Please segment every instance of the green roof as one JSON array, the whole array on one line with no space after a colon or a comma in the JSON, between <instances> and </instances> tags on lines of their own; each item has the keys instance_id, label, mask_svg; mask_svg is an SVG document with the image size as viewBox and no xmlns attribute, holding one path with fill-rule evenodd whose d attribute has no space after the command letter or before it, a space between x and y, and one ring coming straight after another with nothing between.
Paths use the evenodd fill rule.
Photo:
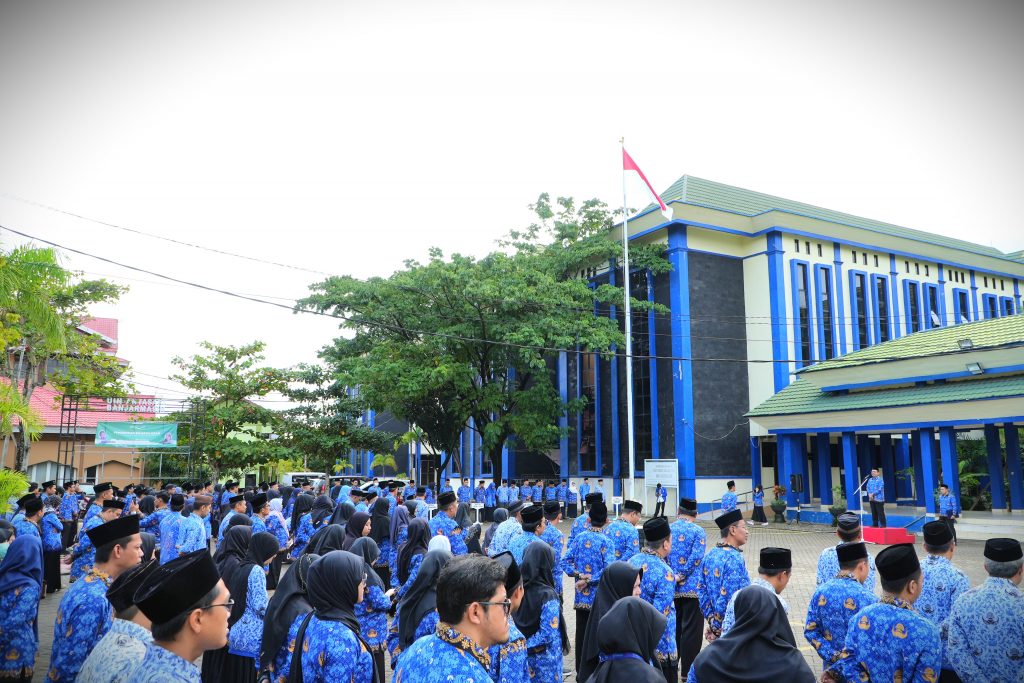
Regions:
<instances>
[{"instance_id":1,"label":"green roof","mask_svg":"<svg viewBox=\"0 0 1024 683\"><path fill-rule=\"evenodd\" d=\"M1024 395L1024 375L973 379L935 384L843 393L825 393L816 385L805 379L799 379L745 415L749 417L785 415L871 409L1013 397Z\"/></svg>"},{"instance_id":2,"label":"green roof","mask_svg":"<svg viewBox=\"0 0 1024 683\"><path fill-rule=\"evenodd\" d=\"M893 340L872 346L801 369L800 374L876 363L962 352L957 341L970 338L974 350L1024 344L1024 315L1007 316L918 332Z\"/></svg>"},{"instance_id":3,"label":"green roof","mask_svg":"<svg viewBox=\"0 0 1024 683\"><path fill-rule=\"evenodd\" d=\"M684 175L669 187L661 196L666 203L674 201L751 216L775 210L781 211L859 228L891 236L932 243L941 246L1000 259L1020 261L1021 251L1014 257L994 248L965 241L857 216L695 177ZM650 210L654 205L649 205L644 211Z\"/></svg>"}]
</instances>

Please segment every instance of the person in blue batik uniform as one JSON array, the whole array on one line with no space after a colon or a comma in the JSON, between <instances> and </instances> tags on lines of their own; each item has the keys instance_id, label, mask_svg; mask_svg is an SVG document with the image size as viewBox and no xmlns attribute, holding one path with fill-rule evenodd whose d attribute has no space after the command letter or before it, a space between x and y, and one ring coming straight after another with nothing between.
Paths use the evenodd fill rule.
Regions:
<instances>
[{"instance_id":1,"label":"person in blue batik uniform","mask_svg":"<svg viewBox=\"0 0 1024 683\"><path fill-rule=\"evenodd\" d=\"M557 526L562 519L562 506L556 502L544 503L545 526L539 537L551 547L555 553L555 575L557 579L555 583L556 590L561 597L562 589L563 559L565 550L564 541L564 536Z\"/></svg>"},{"instance_id":2,"label":"person in blue batik uniform","mask_svg":"<svg viewBox=\"0 0 1024 683\"><path fill-rule=\"evenodd\" d=\"M386 587L381 578L372 568L380 553L379 548L371 537L363 537L356 540L348 551L364 559L365 586L363 599L356 604L354 612L360 626L360 636L374 659L377 670L383 672L385 667L386 640L388 632L388 611L391 606L391 600L385 593Z\"/></svg>"},{"instance_id":3,"label":"person in blue batik uniform","mask_svg":"<svg viewBox=\"0 0 1024 683\"><path fill-rule=\"evenodd\" d=\"M727 492L723 496L721 500L721 511L724 513L737 509L737 496L735 492L736 486L734 481L731 480L727 482Z\"/></svg>"},{"instance_id":4,"label":"person in blue batik uniform","mask_svg":"<svg viewBox=\"0 0 1024 683\"><path fill-rule=\"evenodd\" d=\"M72 550L71 554L72 560L70 575L70 581L73 583L87 574L92 568L95 561L96 549L87 532L120 517L120 505L114 500L104 501L103 511L84 524L79 542Z\"/></svg>"},{"instance_id":5,"label":"person in blue batik uniform","mask_svg":"<svg viewBox=\"0 0 1024 683\"><path fill-rule=\"evenodd\" d=\"M564 620L561 615L561 602L554 585L555 554L547 543L534 543L527 547L521 569L524 586L524 596L519 608L513 616L515 624L526 638L527 658L530 680L542 683L558 683L562 681L563 655L569 651L569 643Z\"/></svg>"},{"instance_id":6,"label":"person in blue batik uniform","mask_svg":"<svg viewBox=\"0 0 1024 683\"><path fill-rule=\"evenodd\" d=\"M102 511L104 501L113 500L113 486L111 482L105 482L94 485L94 497L85 512L82 520L83 524Z\"/></svg>"},{"instance_id":7,"label":"person in blue batik uniform","mask_svg":"<svg viewBox=\"0 0 1024 683\"><path fill-rule=\"evenodd\" d=\"M557 499L557 488L553 482L549 482L545 481L547 482L543 482L543 496L541 502L551 500L549 501L553 501Z\"/></svg>"},{"instance_id":8,"label":"person in blue batik uniform","mask_svg":"<svg viewBox=\"0 0 1024 683\"><path fill-rule=\"evenodd\" d=\"M168 506L170 498L165 492L158 492L153 498L153 511L146 514L140 521L140 531L150 533L154 535L159 545L160 538L160 525L164 518L171 513Z\"/></svg>"},{"instance_id":9,"label":"person in blue batik uniform","mask_svg":"<svg viewBox=\"0 0 1024 683\"><path fill-rule=\"evenodd\" d=\"M594 648L599 648L600 656L592 675L584 679L590 683L664 683L665 679L661 671L652 662L656 659L655 652L659 638L665 627L666 618L649 604L638 597L626 596L615 602L607 612L608 618L600 620L593 629Z\"/></svg>"},{"instance_id":10,"label":"person in blue batik uniform","mask_svg":"<svg viewBox=\"0 0 1024 683\"><path fill-rule=\"evenodd\" d=\"M202 522L204 517L200 510L204 510L208 516L212 500L208 496L195 496L193 504L193 512L187 517L182 517L177 529L176 546L178 555L208 548L206 532Z\"/></svg>"},{"instance_id":11,"label":"person in blue batik uniform","mask_svg":"<svg viewBox=\"0 0 1024 683\"><path fill-rule=\"evenodd\" d=\"M721 540L708 552L703 561L698 587L701 611L708 624L706 639L712 641L720 635L728 604L732 594L750 584L750 579L743 560L740 549L748 541L749 533L740 510L733 510L714 519L720 530Z\"/></svg>"},{"instance_id":12,"label":"person in blue batik uniform","mask_svg":"<svg viewBox=\"0 0 1024 683\"><path fill-rule=\"evenodd\" d=\"M229 527L231 518L237 514L246 515L247 506L244 495L233 495L228 500L229 510L222 518L218 530L218 538L223 539L224 535Z\"/></svg>"},{"instance_id":13,"label":"person in blue batik uniform","mask_svg":"<svg viewBox=\"0 0 1024 683\"><path fill-rule=\"evenodd\" d=\"M487 551L489 556L493 557L509 549L509 545L516 536L523 533L521 511L526 508L524 501L515 501L508 507L509 518L499 524L493 535Z\"/></svg>"},{"instance_id":14,"label":"person in blue batik uniform","mask_svg":"<svg viewBox=\"0 0 1024 683\"><path fill-rule=\"evenodd\" d=\"M532 488L530 485L529 480L524 480L523 484L519 490L520 499L525 501L526 500L532 500Z\"/></svg>"},{"instance_id":15,"label":"person in blue batik uniform","mask_svg":"<svg viewBox=\"0 0 1024 683\"><path fill-rule=\"evenodd\" d=\"M484 509L484 521L489 522L493 521L493 512L497 505L497 491L493 481L487 483L488 484L485 490Z\"/></svg>"},{"instance_id":16,"label":"person in blue batik uniform","mask_svg":"<svg viewBox=\"0 0 1024 683\"><path fill-rule=\"evenodd\" d=\"M527 659L527 639L515 624L514 620L511 616L507 618L509 633L508 640L504 643L492 645L488 650L491 661L489 673L493 683L529 683L530 677ZM510 608L512 615L520 608L524 594L524 589L520 569L510 552L504 552L493 558L506 569L505 586L506 594L511 603Z\"/></svg>"},{"instance_id":17,"label":"person in blue batik uniform","mask_svg":"<svg viewBox=\"0 0 1024 683\"><path fill-rule=\"evenodd\" d=\"M520 500L520 492L519 487L514 480L510 482L509 489L509 505L515 501Z\"/></svg>"},{"instance_id":18,"label":"person in blue batik uniform","mask_svg":"<svg viewBox=\"0 0 1024 683\"><path fill-rule=\"evenodd\" d=\"M396 556L395 570L392 576L392 587L396 588L395 599L400 600L408 591L414 581L419 567L428 551L428 545L431 539L429 524L423 520L417 518L409 521L406 540L401 546Z\"/></svg>"},{"instance_id":19,"label":"person in blue batik uniform","mask_svg":"<svg viewBox=\"0 0 1024 683\"><path fill-rule=\"evenodd\" d=\"M486 484L484 480L479 480L477 488L472 490L472 502L481 504L485 504L486 500Z\"/></svg>"},{"instance_id":20,"label":"person in blue batik uniform","mask_svg":"<svg viewBox=\"0 0 1024 683\"><path fill-rule=\"evenodd\" d=\"M0 565L0 633L3 637L0 647L0 679L28 681L32 679L38 646L37 627L38 604L43 585L43 572L40 560L42 553L40 540L35 537L25 536L15 538Z\"/></svg>"},{"instance_id":21,"label":"person in blue batik uniform","mask_svg":"<svg viewBox=\"0 0 1024 683\"><path fill-rule=\"evenodd\" d=\"M473 496L473 492L470 486L470 480L467 478L463 478L462 483L457 492L458 496L458 503L471 503Z\"/></svg>"},{"instance_id":22,"label":"person in blue batik uniform","mask_svg":"<svg viewBox=\"0 0 1024 683\"><path fill-rule=\"evenodd\" d=\"M591 485L588 477L584 477L582 483L579 487L579 495L582 501L586 501L587 497L591 492ZM586 512L586 509L581 510L581 514Z\"/></svg>"},{"instance_id":23,"label":"person in blue batik uniform","mask_svg":"<svg viewBox=\"0 0 1024 683\"><path fill-rule=\"evenodd\" d=\"M869 572L867 548L863 542L840 544L838 551L841 570L837 576L818 587L809 602L804 630L804 637L822 659L825 668L832 666L841 656L851 618L862 609L878 602L878 598L863 585Z\"/></svg>"},{"instance_id":24,"label":"person in blue batik uniform","mask_svg":"<svg viewBox=\"0 0 1024 683\"><path fill-rule=\"evenodd\" d=\"M313 525L311 512L314 499L309 494L301 494L296 503L291 520L293 544L290 556L293 560L300 555L316 530Z\"/></svg>"},{"instance_id":25,"label":"person in blue batik uniform","mask_svg":"<svg viewBox=\"0 0 1024 683\"><path fill-rule=\"evenodd\" d=\"M764 512L764 491L762 485L756 485L753 491L753 510L751 520L752 523L759 523L763 526L767 526L768 522Z\"/></svg>"},{"instance_id":26,"label":"person in blue batik uniform","mask_svg":"<svg viewBox=\"0 0 1024 683\"><path fill-rule=\"evenodd\" d=\"M449 491L439 495L437 512L431 519L429 523L433 535L445 535L451 543L452 553L457 556L467 554L468 551L462 530L453 519L457 506L455 494Z\"/></svg>"},{"instance_id":27,"label":"person in blue batik uniform","mask_svg":"<svg viewBox=\"0 0 1024 683\"><path fill-rule=\"evenodd\" d=\"M656 506L654 514L654 517L665 516L665 508L667 500L667 490L660 482L656 484L655 497L656 495Z\"/></svg>"},{"instance_id":28,"label":"person in blue batik uniform","mask_svg":"<svg viewBox=\"0 0 1024 683\"><path fill-rule=\"evenodd\" d=\"M703 617L701 613L698 591L701 565L706 551L706 531L695 523L697 513L697 500L690 498L680 498L677 521L671 523L672 545L667 562L674 573L676 582L674 601L676 616L676 641L679 658L679 671L688 671L701 646Z\"/></svg>"},{"instance_id":29,"label":"person in blue batik uniform","mask_svg":"<svg viewBox=\"0 0 1024 683\"><path fill-rule=\"evenodd\" d=\"M511 605L504 586L506 569L495 560L478 555L455 558L441 576L437 588L437 608L442 618L433 634L419 639L402 654L394 674L393 683L485 683L490 680L491 659L487 648L507 641L509 637L507 615Z\"/></svg>"},{"instance_id":30,"label":"person in blue batik uniform","mask_svg":"<svg viewBox=\"0 0 1024 683\"><path fill-rule=\"evenodd\" d=\"M500 507L507 507L510 501L509 496L510 491L507 480L502 480L501 485L497 488L496 493L497 502Z\"/></svg>"},{"instance_id":31,"label":"person in blue batik uniform","mask_svg":"<svg viewBox=\"0 0 1024 683\"><path fill-rule=\"evenodd\" d=\"M255 673L260 652L264 618L269 601L266 585L267 567L279 549L276 538L267 531L252 534L245 556L237 566L226 573L224 579L234 601L229 623L228 652L221 674L224 681L247 680L249 673Z\"/></svg>"},{"instance_id":32,"label":"person in blue batik uniform","mask_svg":"<svg viewBox=\"0 0 1024 683\"><path fill-rule=\"evenodd\" d=\"M590 528L582 532L569 543L562 563L564 572L575 580L574 606L576 617L575 649L578 669L579 658L591 611L600 581L605 569L615 561L614 547L611 541L602 531L607 522L607 508L604 503L595 500L589 504L588 515Z\"/></svg>"},{"instance_id":33,"label":"person in blue batik uniform","mask_svg":"<svg viewBox=\"0 0 1024 683\"><path fill-rule=\"evenodd\" d=\"M408 541L408 526L414 512L415 504L411 507L407 504L397 505L389 525L389 543L391 551L388 561L389 588L397 588L399 584L397 575L398 550Z\"/></svg>"},{"instance_id":34,"label":"person in blue batik uniform","mask_svg":"<svg viewBox=\"0 0 1024 683\"><path fill-rule=\"evenodd\" d=\"M642 505L636 501L626 500L622 505L620 516L607 527L605 533L613 543L616 559L627 561L635 555L640 552L639 534L635 526L641 519Z\"/></svg>"},{"instance_id":35,"label":"person in blue batik uniform","mask_svg":"<svg viewBox=\"0 0 1024 683\"><path fill-rule=\"evenodd\" d=\"M105 594L111 582L123 572L140 563L142 558L142 545L137 516L120 517L120 504L108 499L107 503L115 503L117 507L107 507L102 514L112 514L114 519L92 528L86 534L95 548L95 563L84 577L72 585L61 601L56 620L48 676L50 681L70 681L75 679L87 655L109 629L113 619L113 610Z\"/></svg>"},{"instance_id":36,"label":"person in blue batik uniform","mask_svg":"<svg viewBox=\"0 0 1024 683\"><path fill-rule=\"evenodd\" d=\"M512 538L508 545L508 549L518 564L522 564L525 551L529 545L535 542L543 542L540 536L546 527L543 507L538 505L531 505L521 511L520 515L522 522L523 533Z\"/></svg>"},{"instance_id":37,"label":"person in blue batik uniform","mask_svg":"<svg viewBox=\"0 0 1024 683\"><path fill-rule=\"evenodd\" d=\"M444 483L439 489L439 495L450 491L454 491L451 482L451 478L446 478Z\"/></svg>"},{"instance_id":38,"label":"person in blue batik uniform","mask_svg":"<svg viewBox=\"0 0 1024 683\"><path fill-rule=\"evenodd\" d=\"M664 632L659 640L656 650L656 663L665 675L667 681L678 681L678 651L675 638L676 626L676 617L674 605L675 585L675 574L666 562L671 550L672 537L670 525L664 517L656 517L645 521L643 528L646 544L641 552L628 559L631 565L642 570L640 598L649 603L667 618Z\"/></svg>"},{"instance_id":39,"label":"person in blue batik uniform","mask_svg":"<svg viewBox=\"0 0 1024 683\"><path fill-rule=\"evenodd\" d=\"M862 542L862 529L860 515L850 511L839 514L836 532L841 544L845 543ZM820 586L835 577L840 571L839 562L837 558L837 546L825 548L819 556L816 573L816 584ZM874 592L876 571L874 558L868 554L869 574L864 584L869 591Z\"/></svg>"},{"instance_id":40,"label":"person in blue batik uniform","mask_svg":"<svg viewBox=\"0 0 1024 683\"><path fill-rule=\"evenodd\" d=\"M179 538L183 527L188 521L181 513L185 505L185 498L183 494L172 494L171 499L171 513L161 523L161 529L160 533L161 545L160 563L164 564L176 558L179 554Z\"/></svg>"},{"instance_id":41,"label":"person in blue batik uniform","mask_svg":"<svg viewBox=\"0 0 1024 683\"><path fill-rule=\"evenodd\" d=\"M885 499L884 488L884 481L878 468L871 469L871 475L866 484L866 491L868 495L872 518L872 527L885 527L887 523L884 506Z\"/></svg>"},{"instance_id":42,"label":"person in blue batik uniform","mask_svg":"<svg viewBox=\"0 0 1024 683\"><path fill-rule=\"evenodd\" d=\"M900 544L887 547L878 554L876 565L880 574L883 593L882 600L859 611L850 620L843 650L837 663L827 669L822 680L873 681L937 681L941 673L942 649L938 627L918 614L912 607L922 589L920 565L913 544Z\"/></svg>"},{"instance_id":43,"label":"person in blue batik uniform","mask_svg":"<svg viewBox=\"0 0 1024 683\"><path fill-rule=\"evenodd\" d=\"M139 611L134 602L134 594L151 572L159 566L155 560L145 561L125 571L111 584L105 595L113 608L114 618L111 627L90 652L78 674L78 680L90 683L129 683L123 676L125 672L132 670L143 659L148 644L152 642L148 619Z\"/></svg>"},{"instance_id":44,"label":"person in blue batik uniform","mask_svg":"<svg viewBox=\"0 0 1024 683\"><path fill-rule=\"evenodd\" d=\"M252 522L253 534L269 532L267 525L267 518L269 515L269 499L266 494L260 493L253 497L251 504L253 512L250 516Z\"/></svg>"},{"instance_id":45,"label":"person in blue batik uniform","mask_svg":"<svg viewBox=\"0 0 1024 683\"><path fill-rule=\"evenodd\" d=\"M39 523L43 548L45 588L47 595L61 590L60 560L62 549L62 536L64 527L54 507L48 504ZM56 495L51 498L55 503Z\"/></svg>"},{"instance_id":46,"label":"person in blue batik uniform","mask_svg":"<svg viewBox=\"0 0 1024 683\"><path fill-rule=\"evenodd\" d=\"M574 519L570 528L570 532L567 540L567 544L571 545L576 536L583 531L590 528L590 519L587 514L583 514ZM588 494L584 499L585 505L584 507L589 510L589 507L596 502L603 502L599 493L593 492Z\"/></svg>"},{"instance_id":47,"label":"person in blue batik uniform","mask_svg":"<svg viewBox=\"0 0 1024 683\"><path fill-rule=\"evenodd\" d=\"M562 479L556 490L556 499L562 506L564 508L567 501L568 487L569 489L567 480Z\"/></svg>"},{"instance_id":48,"label":"person in blue batik uniform","mask_svg":"<svg viewBox=\"0 0 1024 683\"><path fill-rule=\"evenodd\" d=\"M940 484L940 493L938 501L938 512L941 519L949 526L953 538L954 544L956 540L955 520L960 516L961 509L958 501L956 497L950 493L949 487L945 484Z\"/></svg>"},{"instance_id":49,"label":"person in blue batik uniform","mask_svg":"<svg viewBox=\"0 0 1024 683\"><path fill-rule=\"evenodd\" d=\"M39 525L44 509L44 502L37 496L31 493L23 497L18 502L21 511L13 517L12 522L17 536L33 536L41 540L41 534Z\"/></svg>"},{"instance_id":50,"label":"person in blue batik uniform","mask_svg":"<svg viewBox=\"0 0 1024 683\"><path fill-rule=\"evenodd\" d=\"M1024 594L1019 588L1024 577L1024 556L1019 541L1009 538L987 539L984 550L985 568L990 576L982 584L969 590L956 600L947 621L947 646L948 659L955 671L964 682L987 681L993 683L1008 683L1024 680Z\"/></svg>"},{"instance_id":51,"label":"person in blue batik uniform","mask_svg":"<svg viewBox=\"0 0 1024 683\"><path fill-rule=\"evenodd\" d=\"M137 503L137 497L134 492L135 484L128 484L124 489L125 496L124 497L124 503L122 512L122 516L132 513L132 506Z\"/></svg>"},{"instance_id":52,"label":"person in blue batik uniform","mask_svg":"<svg viewBox=\"0 0 1024 683\"><path fill-rule=\"evenodd\" d=\"M758 575L750 584L761 587L775 595L788 617L789 613L788 603L780 596L787 586L792 574L792 567L791 550L784 548L766 547L761 549L759 560ZM735 622L735 608L736 592L730 597L722 627L722 634L727 633L733 626Z\"/></svg>"},{"instance_id":53,"label":"person in blue batik uniform","mask_svg":"<svg viewBox=\"0 0 1024 683\"><path fill-rule=\"evenodd\" d=\"M947 634L947 620L953 605L959 597L970 589L970 582L964 573L952 564L952 559L956 549L956 544L949 525L943 520L935 520L924 525L923 532L925 549L928 554L922 563L923 583L921 595L914 604L915 610L938 626L943 644L943 671L947 678L953 670L948 657L949 649L946 644Z\"/></svg>"},{"instance_id":54,"label":"person in blue batik uniform","mask_svg":"<svg viewBox=\"0 0 1024 683\"><path fill-rule=\"evenodd\" d=\"M432 547L424 557L414 576L410 575L411 584L397 605L395 617L388 635L388 646L393 668L395 662L400 660L403 653L419 640L430 636L435 631L440 620L437 608L438 602L439 576L453 559L449 549L435 547L439 539L435 538L430 541Z\"/></svg>"}]
</instances>

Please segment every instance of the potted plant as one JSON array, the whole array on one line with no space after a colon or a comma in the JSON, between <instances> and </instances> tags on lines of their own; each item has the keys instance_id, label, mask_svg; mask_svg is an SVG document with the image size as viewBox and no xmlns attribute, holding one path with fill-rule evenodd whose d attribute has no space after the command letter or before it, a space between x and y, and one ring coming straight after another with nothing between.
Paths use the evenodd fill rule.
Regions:
<instances>
[{"instance_id":1,"label":"potted plant","mask_svg":"<svg viewBox=\"0 0 1024 683\"><path fill-rule=\"evenodd\" d=\"M838 527L838 517L847 510L846 499L845 501L844 490L842 486L835 486L832 488L834 503L827 508L832 516L832 527Z\"/></svg>"},{"instance_id":2,"label":"potted plant","mask_svg":"<svg viewBox=\"0 0 1024 683\"><path fill-rule=\"evenodd\" d=\"M779 523L786 523L784 513L787 507L787 503L784 496L786 495L787 488L778 484L773 487L774 500L769 504L775 515L774 522Z\"/></svg>"}]
</instances>

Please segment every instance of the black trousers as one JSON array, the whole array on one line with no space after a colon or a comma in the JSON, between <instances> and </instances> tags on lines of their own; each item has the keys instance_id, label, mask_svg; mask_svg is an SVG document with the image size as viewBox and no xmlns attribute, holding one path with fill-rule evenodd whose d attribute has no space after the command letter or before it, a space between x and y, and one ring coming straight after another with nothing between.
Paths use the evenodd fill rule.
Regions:
<instances>
[{"instance_id":1,"label":"black trousers","mask_svg":"<svg viewBox=\"0 0 1024 683\"><path fill-rule=\"evenodd\" d=\"M958 541L957 540L955 520L952 516L943 516L942 518L945 522L949 529L953 537L954 542Z\"/></svg>"},{"instance_id":2,"label":"black trousers","mask_svg":"<svg viewBox=\"0 0 1024 683\"><path fill-rule=\"evenodd\" d=\"M43 569L44 581L47 594L56 592L61 589L61 576L60 567L61 551L44 551L43 556Z\"/></svg>"},{"instance_id":3,"label":"black trousers","mask_svg":"<svg viewBox=\"0 0 1024 683\"><path fill-rule=\"evenodd\" d=\"M585 609L575 608L576 620L576 627L574 652L575 660L575 671L578 672L580 667L580 658L583 647L587 625L589 621L590 613L590 609Z\"/></svg>"},{"instance_id":4,"label":"black trousers","mask_svg":"<svg viewBox=\"0 0 1024 683\"><path fill-rule=\"evenodd\" d=\"M494 513L495 507L483 507L483 513L482 522L492 522Z\"/></svg>"},{"instance_id":5,"label":"black trousers","mask_svg":"<svg viewBox=\"0 0 1024 683\"><path fill-rule=\"evenodd\" d=\"M665 508L665 501L657 501L653 517L663 517Z\"/></svg>"},{"instance_id":6,"label":"black trousers","mask_svg":"<svg viewBox=\"0 0 1024 683\"><path fill-rule=\"evenodd\" d=\"M566 517L575 519L578 515L578 503L567 503L567 512Z\"/></svg>"},{"instance_id":7,"label":"black trousers","mask_svg":"<svg viewBox=\"0 0 1024 683\"><path fill-rule=\"evenodd\" d=\"M77 520L62 520L62 525L63 527L61 537L63 549L66 549L75 544L75 536L77 532Z\"/></svg>"},{"instance_id":8,"label":"black trousers","mask_svg":"<svg viewBox=\"0 0 1024 683\"><path fill-rule=\"evenodd\" d=\"M884 505L884 502L871 500L870 502L869 500L872 518L872 527L887 527Z\"/></svg>"},{"instance_id":9,"label":"black trousers","mask_svg":"<svg viewBox=\"0 0 1024 683\"><path fill-rule=\"evenodd\" d=\"M679 657L678 664L678 671L682 673L684 679L688 674L690 667L700 650L702 645L704 620L699 605L699 600L695 597L683 597L674 599L676 614L676 640Z\"/></svg>"},{"instance_id":10,"label":"black trousers","mask_svg":"<svg viewBox=\"0 0 1024 683\"><path fill-rule=\"evenodd\" d=\"M947 669L943 669L940 674L939 683L962 683L962 680L955 671Z\"/></svg>"},{"instance_id":11,"label":"black trousers","mask_svg":"<svg viewBox=\"0 0 1024 683\"><path fill-rule=\"evenodd\" d=\"M679 677L679 670L678 661L674 663L664 662L658 662L658 667L664 676L667 683L678 683Z\"/></svg>"}]
</instances>

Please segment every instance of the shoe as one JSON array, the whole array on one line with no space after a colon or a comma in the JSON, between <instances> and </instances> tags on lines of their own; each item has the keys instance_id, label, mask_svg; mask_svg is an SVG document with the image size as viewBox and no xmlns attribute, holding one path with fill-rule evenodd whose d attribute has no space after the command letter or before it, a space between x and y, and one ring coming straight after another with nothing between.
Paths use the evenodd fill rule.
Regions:
<instances>
[{"instance_id":1,"label":"shoe","mask_svg":"<svg viewBox=\"0 0 1024 683\"><path fill-rule=\"evenodd\" d=\"M767 527L769 523L765 522L760 525L763 527Z\"/></svg>"}]
</instances>

